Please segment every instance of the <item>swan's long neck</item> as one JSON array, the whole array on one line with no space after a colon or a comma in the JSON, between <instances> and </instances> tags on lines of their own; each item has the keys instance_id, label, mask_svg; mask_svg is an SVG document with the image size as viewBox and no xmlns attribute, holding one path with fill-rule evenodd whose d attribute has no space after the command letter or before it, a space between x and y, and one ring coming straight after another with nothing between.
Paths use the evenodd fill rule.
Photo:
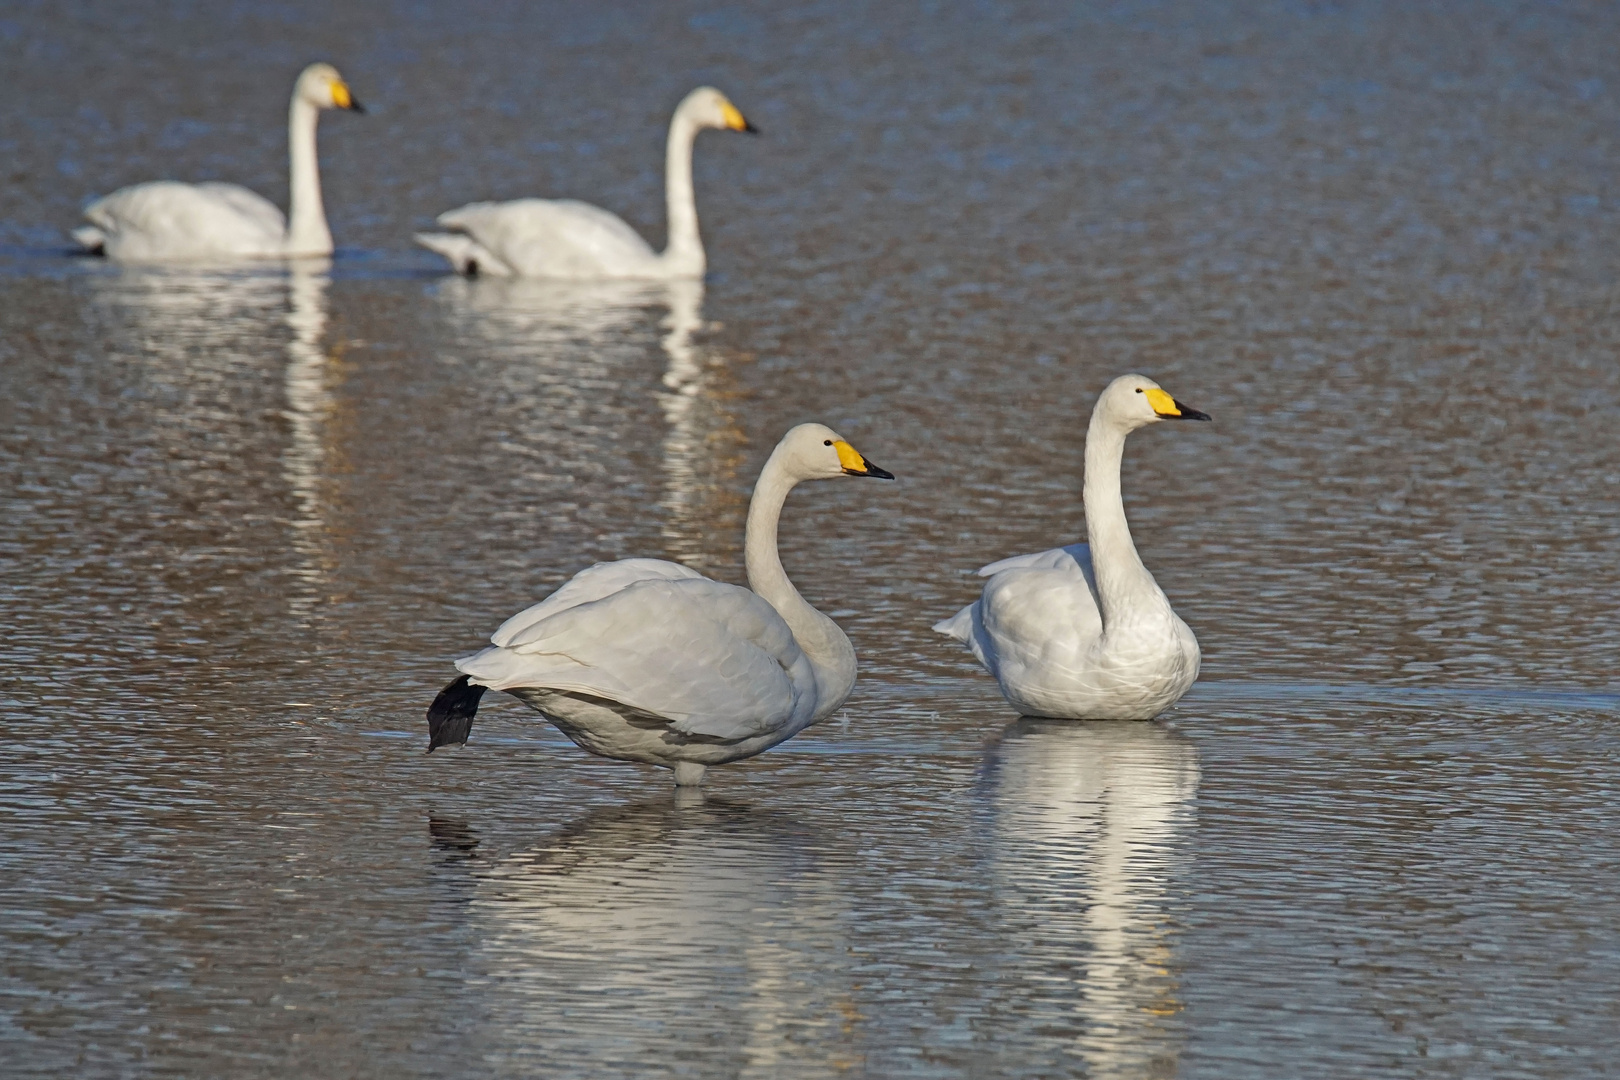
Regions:
<instances>
[{"instance_id":1,"label":"swan's long neck","mask_svg":"<svg viewBox=\"0 0 1620 1080\"><path fill-rule=\"evenodd\" d=\"M839 706L853 687L856 663L853 649L840 627L802 598L784 571L779 558L777 542L778 522L786 496L796 483L778 460L779 449L765 465L753 494L746 525L745 560L749 586L781 615L816 672L820 699L817 719Z\"/></svg>"},{"instance_id":2,"label":"swan's long neck","mask_svg":"<svg viewBox=\"0 0 1620 1080\"><path fill-rule=\"evenodd\" d=\"M1121 489L1121 467L1127 429L1105 417L1099 408L1091 419L1085 447L1084 504L1091 559L1096 582L1105 634L1121 612L1141 613L1154 597L1169 611L1163 594L1141 561L1132 540L1124 510Z\"/></svg>"},{"instance_id":3,"label":"swan's long neck","mask_svg":"<svg viewBox=\"0 0 1620 1080\"><path fill-rule=\"evenodd\" d=\"M296 94L290 106L289 123L290 198L285 250L287 255L329 255L334 248L325 216L318 167L316 137L318 109Z\"/></svg>"},{"instance_id":4,"label":"swan's long neck","mask_svg":"<svg viewBox=\"0 0 1620 1080\"><path fill-rule=\"evenodd\" d=\"M662 259L673 268L699 277L707 267L700 235L695 200L692 170L693 147L699 128L689 115L684 106L677 109L669 128L666 155L666 188L668 241Z\"/></svg>"}]
</instances>

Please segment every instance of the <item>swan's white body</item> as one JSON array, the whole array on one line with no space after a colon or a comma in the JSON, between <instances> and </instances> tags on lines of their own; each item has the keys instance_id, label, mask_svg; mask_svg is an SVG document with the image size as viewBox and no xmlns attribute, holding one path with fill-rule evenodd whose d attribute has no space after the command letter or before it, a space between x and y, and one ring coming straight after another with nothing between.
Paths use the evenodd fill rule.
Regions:
<instances>
[{"instance_id":1,"label":"swan's white body","mask_svg":"<svg viewBox=\"0 0 1620 1080\"><path fill-rule=\"evenodd\" d=\"M576 575L545 600L508 619L492 636L493 646L456 662L471 686L507 691L539 710L577 744L596 755L674 768L678 785L701 783L704 767L755 756L839 709L853 688L857 657L839 626L804 601L785 574L777 554L777 524L786 495L799 481L849 475L888 477L821 424L804 424L791 430L773 452L760 477L750 505L745 548L749 589L714 581L683 565L650 558L595 564ZM457 693L453 682L439 698Z\"/></svg>"},{"instance_id":2,"label":"swan's white body","mask_svg":"<svg viewBox=\"0 0 1620 1080\"><path fill-rule=\"evenodd\" d=\"M318 112L325 107L363 111L335 69L325 63L306 67L296 82L289 112L290 219L269 201L245 187L223 183L190 184L171 181L146 182L120 189L87 206L85 216L93 224L74 230L73 238L86 248L121 262L178 262L226 259L324 256L332 253L333 243L324 212L317 161L316 134Z\"/></svg>"},{"instance_id":3,"label":"swan's white body","mask_svg":"<svg viewBox=\"0 0 1620 1080\"><path fill-rule=\"evenodd\" d=\"M574 279L601 278L701 278L707 265L699 231L692 177L692 153L695 136L704 128L756 131L719 91L704 86L686 96L673 114L668 134L666 164L668 246L658 254L632 227L610 212L580 201L533 199L475 203L441 214L436 223L449 232L417 234L418 243L446 257L459 273Z\"/></svg>"},{"instance_id":4,"label":"swan's white body","mask_svg":"<svg viewBox=\"0 0 1620 1080\"><path fill-rule=\"evenodd\" d=\"M1086 441L1084 501L1089 542L1001 560L978 571L987 580L979 600L933 628L966 643L999 685L1008 702L1028 715L1078 719L1152 719L1181 698L1197 678L1201 654L1194 634L1178 616L1136 552L1125 517L1120 488L1120 471L1125 438L1132 429L1163 419L1209 419L1178 403L1149 379L1129 374L1113 381L1099 399L1092 415Z\"/></svg>"}]
</instances>

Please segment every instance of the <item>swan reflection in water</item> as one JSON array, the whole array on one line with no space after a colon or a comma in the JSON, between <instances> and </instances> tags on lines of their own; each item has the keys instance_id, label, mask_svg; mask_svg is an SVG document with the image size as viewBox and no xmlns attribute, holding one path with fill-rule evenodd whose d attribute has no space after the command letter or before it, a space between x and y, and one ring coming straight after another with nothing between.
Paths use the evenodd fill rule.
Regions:
<instances>
[{"instance_id":1,"label":"swan reflection in water","mask_svg":"<svg viewBox=\"0 0 1620 1080\"><path fill-rule=\"evenodd\" d=\"M679 281L668 284L669 314L660 344L669 359L660 400L668 426L663 448L664 495L661 503L666 515L663 532L671 557L706 573L735 563L747 502L737 482L743 462L746 438L729 404L740 395L734 374L721 356L694 343L693 335L704 327L701 311L703 287L700 281ZM720 542L731 545L726 558L720 558L716 548Z\"/></svg>"},{"instance_id":2,"label":"swan reflection in water","mask_svg":"<svg viewBox=\"0 0 1620 1080\"><path fill-rule=\"evenodd\" d=\"M125 267L94 274L87 281L97 306L115 321L112 353L124 362L141 365L142 414L152 438L165 446L169 458L160 482L177 501L193 532L217 534L222 548L236 546L226 538L244 528L244 519L290 518L296 564L284 570L296 583L288 598L295 615L307 618L324 589L325 483L331 472L333 451L328 421L336 400L334 359L322 348L328 319L329 260L311 259L273 264L189 267ZM294 508L245 506L265 478L254 475L264 462L280 462L280 482L292 492ZM188 546L187 559L194 562L209 558L209 544L198 535ZM288 426L264 423L267 416L281 416Z\"/></svg>"},{"instance_id":3,"label":"swan reflection in water","mask_svg":"<svg viewBox=\"0 0 1620 1080\"><path fill-rule=\"evenodd\" d=\"M1051 721L1026 717L1008 727L990 750L982 777L991 818L990 857L999 904L1008 923L1007 962L1034 1040L1045 1042L1069 1065L1092 1077L1154 1076L1168 1061L1171 1074L1182 1042L1178 1015L1182 1007L1176 955L1178 877L1187 858L1199 772L1197 751L1191 742L1156 723Z\"/></svg>"},{"instance_id":4,"label":"swan reflection in water","mask_svg":"<svg viewBox=\"0 0 1620 1080\"><path fill-rule=\"evenodd\" d=\"M291 441L282 459L284 477L298 505L293 520L293 546L302 564L292 572L302 586L288 595L294 616L306 622L326 592L332 557L326 541L329 534L326 510L326 485L335 471L332 423L338 400L336 383L342 378L341 355L335 350L329 353L323 345L328 319L329 260L298 260L291 264L287 323L292 332L285 377L287 408L285 415L291 427Z\"/></svg>"},{"instance_id":5,"label":"swan reflection in water","mask_svg":"<svg viewBox=\"0 0 1620 1080\"><path fill-rule=\"evenodd\" d=\"M514 478L529 487L506 505L537 504L537 489L549 484L567 488L580 477L605 477L627 502L659 505L667 556L704 571L737 564L747 498L738 483L746 439L730 407L739 392L725 357L695 339L704 328L702 282L595 281L591 282L457 277L443 280L434 291L457 327L459 340L477 342L478 353L458 362L482 365L475 375L481 410L494 413L485 426L500 432L499 450L531 465ZM643 477L656 472L662 476L661 492L638 492ZM661 412L663 421L660 445L651 445L647 437ZM635 457L658 454L657 469Z\"/></svg>"},{"instance_id":6,"label":"swan reflection in water","mask_svg":"<svg viewBox=\"0 0 1620 1080\"><path fill-rule=\"evenodd\" d=\"M478 965L494 987L485 1015L492 1026L491 1050L509 1063L543 1066L547 1076L591 1076L685 1068L729 1076L833 1076L859 1069L858 1014L853 1001L841 915L849 907L834 873L821 865L811 835L790 819L734 803L706 800L695 794L680 799L596 810L531 850L493 857L465 825L435 819L430 825L442 867L478 943Z\"/></svg>"}]
</instances>

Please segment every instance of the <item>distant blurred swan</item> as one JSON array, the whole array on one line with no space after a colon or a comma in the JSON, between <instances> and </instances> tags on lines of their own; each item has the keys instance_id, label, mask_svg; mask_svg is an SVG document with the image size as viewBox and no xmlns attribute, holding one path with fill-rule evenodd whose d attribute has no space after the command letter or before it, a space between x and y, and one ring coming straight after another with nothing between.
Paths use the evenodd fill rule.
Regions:
<instances>
[{"instance_id":1,"label":"distant blurred swan","mask_svg":"<svg viewBox=\"0 0 1620 1080\"><path fill-rule=\"evenodd\" d=\"M417 234L418 243L446 257L459 273L562 278L701 278L707 265L698 227L692 176L692 147L697 134L706 127L758 133L723 93L703 86L689 93L674 112L668 133L666 167L668 244L660 255L623 220L606 210L575 200L526 199L470 204L441 215L436 223L450 232Z\"/></svg>"},{"instance_id":2,"label":"distant blurred swan","mask_svg":"<svg viewBox=\"0 0 1620 1080\"><path fill-rule=\"evenodd\" d=\"M91 225L74 230L72 235L85 249L124 262L194 261L216 259L330 255L334 247L323 208L317 162L316 133L318 111L329 107L364 112L335 68L319 62L304 69L296 82L289 112L290 220L272 203L244 187L223 183L190 184L158 180L123 188L92 203L84 212Z\"/></svg>"},{"instance_id":3,"label":"distant blurred swan","mask_svg":"<svg viewBox=\"0 0 1620 1080\"><path fill-rule=\"evenodd\" d=\"M979 576L989 577L980 599L933 628L966 643L999 684L1008 702L1028 715L1077 719L1152 719L1182 697L1198 676L1200 653L1195 636L1174 611L1134 548L1123 507L1120 479L1124 442L1131 430L1163 420L1210 420L1209 416L1179 403L1149 378L1125 374L1108 385L1094 408L1086 439L1083 501L1089 542L1006 559L981 568Z\"/></svg>"},{"instance_id":4,"label":"distant blurred swan","mask_svg":"<svg viewBox=\"0 0 1620 1080\"><path fill-rule=\"evenodd\" d=\"M538 710L583 749L603 756L673 768L677 785L699 785L707 766L756 756L837 710L853 690L856 654L839 626L802 599L780 565L776 529L785 498L797 482L848 475L892 479L831 430L817 423L791 428L775 449L756 483L746 527L745 560L750 589L710 580L684 565L650 558L599 563L579 573L544 600L507 620L492 636L493 646L456 662L463 675L444 688L429 708L430 751L441 744L465 742L484 690L505 690Z\"/></svg>"}]
</instances>

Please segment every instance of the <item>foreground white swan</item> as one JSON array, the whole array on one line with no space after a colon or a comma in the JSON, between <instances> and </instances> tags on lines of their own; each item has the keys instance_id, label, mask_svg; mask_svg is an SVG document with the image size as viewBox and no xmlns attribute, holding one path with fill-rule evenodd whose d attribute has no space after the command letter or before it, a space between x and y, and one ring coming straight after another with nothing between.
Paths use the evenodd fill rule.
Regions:
<instances>
[{"instance_id":1,"label":"foreground white swan","mask_svg":"<svg viewBox=\"0 0 1620 1080\"><path fill-rule=\"evenodd\" d=\"M701 278L707 265L699 231L692 181L692 149L697 133L706 128L758 132L718 90L703 86L689 93L676 109L669 128L666 154L667 248L659 254L616 214L576 200L525 199L471 204L442 214L436 224L451 232L416 234L418 243L446 257L460 273L565 278Z\"/></svg>"},{"instance_id":2,"label":"foreground white swan","mask_svg":"<svg viewBox=\"0 0 1620 1080\"><path fill-rule=\"evenodd\" d=\"M317 162L316 129L319 110L329 108L364 111L335 68L321 62L305 68L295 84L289 115L290 203L287 217L272 203L245 187L223 183L191 184L158 180L125 187L92 203L84 212L91 225L74 230L72 237L87 249L124 262L194 261L216 259L315 256L331 255L333 243L324 212Z\"/></svg>"},{"instance_id":3,"label":"foreground white swan","mask_svg":"<svg viewBox=\"0 0 1620 1080\"><path fill-rule=\"evenodd\" d=\"M1008 702L1028 715L1078 719L1152 719L1183 696L1197 678L1200 656L1196 637L1174 611L1133 547L1119 487L1125 437L1134 429L1163 420L1210 420L1209 416L1179 403L1149 378L1128 374L1114 380L1097 400L1087 432L1083 499L1089 542L1001 560L978 571L989 579L979 600L933 628L964 642L997 681Z\"/></svg>"},{"instance_id":4,"label":"foreground white swan","mask_svg":"<svg viewBox=\"0 0 1620 1080\"><path fill-rule=\"evenodd\" d=\"M799 481L848 475L894 479L822 424L802 424L788 431L769 458L754 490L746 527L745 558L750 589L713 581L680 564L654 559L630 559L597 564L577 574L541 602L508 619L491 637L494 646L456 662L463 675L444 687L428 711L430 751L439 745L465 742L484 690L504 690L537 709L579 746L598 755L673 768L677 785L699 785L707 767L757 755L832 713L847 699L856 678L856 656L841 628L802 599L781 567L777 550L777 523L787 494Z\"/></svg>"}]
</instances>

